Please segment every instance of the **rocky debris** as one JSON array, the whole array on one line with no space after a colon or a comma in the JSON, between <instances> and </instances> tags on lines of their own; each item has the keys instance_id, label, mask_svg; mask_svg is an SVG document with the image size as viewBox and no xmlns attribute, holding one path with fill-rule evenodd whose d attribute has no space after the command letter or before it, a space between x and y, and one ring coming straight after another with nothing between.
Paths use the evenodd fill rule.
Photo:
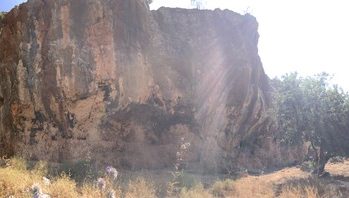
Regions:
<instances>
[{"instance_id":1,"label":"rocky debris","mask_svg":"<svg viewBox=\"0 0 349 198\"><path fill-rule=\"evenodd\" d=\"M177 145L183 137L191 144L186 155L188 167L197 170L224 170L222 161L229 157L234 164L249 167L259 167L270 166L280 163L270 151L274 149L270 121L266 113L269 105L269 85L260 60L257 47L258 38L256 18L248 14L242 15L226 10L192 10L161 8L156 11L150 11L142 0L97 0L93 1L79 0L32 0L16 8L6 15L0 40L0 155L19 154L27 158L56 161L85 159L89 156L102 163L110 162L117 167L138 168L171 168L176 161Z\"/></svg>"}]
</instances>

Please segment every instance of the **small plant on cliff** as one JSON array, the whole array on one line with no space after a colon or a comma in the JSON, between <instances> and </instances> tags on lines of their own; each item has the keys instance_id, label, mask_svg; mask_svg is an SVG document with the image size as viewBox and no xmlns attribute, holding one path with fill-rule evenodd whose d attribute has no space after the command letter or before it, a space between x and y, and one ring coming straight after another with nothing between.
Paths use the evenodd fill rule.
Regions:
<instances>
[{"instance_id":1,"label":"small plant on cliff","mask_svg":"<svg viewBox=\"0 0 349 198\"><path fill-rule=\"evenodd\" d=\"M5 16L5 13L4 12L0 12L0 36L2 32L2 26L1 28L2 24L2 21ZM1 96L0 98L0 107L2 104L1 103L4 101L1 101Z\"/></svg>"},{"instance_id":2,"label":"small plant on cliff","mask_svg":"<svg viewBox=\"0 0 349 198\"><path fill-rule=\"evenodd\" d=\"M194 8L199 9L204 9L205 1L203 0L191 0L191 4Z\"/></svg>"},{"instance_id":3,"label":"small plant on cliff","mask_svg":"<svg viewBox=\"0 0 349 198\"><path fill-rule=\"evenodd\" d=\"M2 21L5 16L5 13L4 12L0 12L0 23Z\"/></svg>"}]
</instances>

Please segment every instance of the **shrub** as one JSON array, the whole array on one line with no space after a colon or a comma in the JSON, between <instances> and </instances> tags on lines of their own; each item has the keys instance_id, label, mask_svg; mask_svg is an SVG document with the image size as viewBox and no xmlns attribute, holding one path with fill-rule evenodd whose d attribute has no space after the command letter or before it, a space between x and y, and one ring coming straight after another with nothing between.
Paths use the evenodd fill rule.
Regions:
<instances>
[{"instance_id":1,"label":"shrub","mask_svg":"<svg viewBox=\"0 0 349 198\"><path fill-rule=\"evenodd\" d=\"M91 181L98 176L98 171L93 162L92 161L84 160L79 160L81 161L71 162L66 162L61 165L58 169L58 173L62 173L69 174L73 180L74 179L77 183L81 183L85 181L85 180L89 180Z\"/></svg>"},{"instance_id":2,"label":"shrub","mask_svg":"<svg viewBox=\"0 0 349 198\"><path fill-rule=\"evenodd\" d=\"M178 186L184 188L182 187L187 188L191 188L197 185L198 183L193 176L192 176L185 172L181 172L181 174L179 174L177 178Z\"/></svg>"},{"instance_id":3,"label":"shrub","mask_svg":"<svg viewBox=\"0 0 349 198\"><path fill-rule=\"evenodd\" d=\"M142 179L139 178L134 181L131 181L128 185L127 190L125 193L125 198L136 198L140 197L145 198L152 198L156 197L155 192L155 190L153 184L143 179Z\"/></svg>"},{"instance_id":4,"label":"shrub","mask_svg":"<svg viewBox=\"0 0 349 198\"><path fill-rule=\"evenodd\" d=\"M310 161L304 161L301 165L300 169L307 172L310 172L314 170L316 164L314 163L316 162Z\"/></svg>"},{"instance_id":5,"label":"shrub","mask_svg":"<svg viewBox=\"0 0 349 198\"><path fill-rule=\"evenodd\" d=\"M294 180L289 182L285 184L281 187L281 192L280 197L284 198L289 197L300 197L313 198L317 197L326 198L339 197L343 197L343 193L339 187L329 183L329 181L324 180L316 178L307 178L309 179L304 179Z\"/></svg>"},{"instance_id":6,"label":"shrub","mask_svg":"<svg viewBox=\"0 0 349 198\"><path fill-rule=\"evenodd\" d=\"M34 181L33 177L24 170L15 169L11 168L1 168L0 171L0 197L8 197L12 196L17 197L30 197L29 190Z\"/></svg>"},{"instance_id":7,"label":"shrub","mask_svg":"<svg viewBox=\"0 0 349 198\"><path fill-rule=\"evenodd\" d=\"M179 197L182 198L211 198L215 197L206 190L204 188L202 185L203 184L199 184L194 187L189 189L185 188L183 188L180 192Z\"/></svg>"},{"instance_id":8,"label":"shrub","mask_svg":"<svg viewBox=\"0 0 349 198\"><path fill-rule=\"evenodd\" d=\"M81 189L81 193L83 198L90 198L103 197L107 197L108 193L108 192L113 191L115 192L115 197L121 197L122 192L121 191L119 188L114 188L112 189L108 188L108 189L104 191L100 191L96 186L90 183L87 183L83 185Z\"/></svg>"},{"instance_id":9,"label":"shrub","mask_svg":"<svg viewBox=\"0 0 349 198\"><path fill-rule=\"evenodd\" d=\"M62 173L61 177L60 177L54 181L53 182L50 186L49 189L49 193L52 197L67 198L78 197L77 189L76 187L76 183L69 178L70 177Z\"/></svg>"},{"instance_id":10,"label":"shrub","mask_svg":"<svg viewBox=\"0 0 349 198\"><path fill-rule=\"evenodd\" d=\"M8 166L14 169L21 170L26 170L27 168L27 164L26 160L20 157L14 157L10 159L9 162Z\"/></svg>"},{"instance_id":11,"label":"shrub","mask_svg":"<svg viewBox=\"0 0 349 198\"><path fill-rule=\"evenodd\" d=\"M215 196L220 197L227 197L232 196L235 190L234 185L234 181L229 179L222 181L218 181L213 184L212 188L212 192Z\"/></svg>"},{"instance_id":12,"label":"shrub","mask_svg":"<svg viewBox=\"0 0 349 198\"><path fill-rule=\"evenodd\" d=\"M318 190L313 187L310 187L308 186L303 188L297 187L288 187L283 190L279 197L282 198L318 198L319 196L318 192L316 191Z\"/></svg>"},{"instance_id":13,"label":"shrub","mask_svg":"<svg viewBox=\"0 0 349 198\"><path fill-rule=\"evenodd\" d=\"M43 177L47 175L48 173L48 166L47 162L41 161L40 161L36 162L36 163L31 171L34 175L40 176Z\"/></svg>"},{"instance_id":14,"label":"shrub","mask_svg":"<svg viewBox=\"0 0 349 198\"><path fill-rule=\"evenodd\" d=\"M101 191L93 185L91 184L84 184L81 190L82 196L82 197L87 198L103 197L101 196L103 195Z\"/></svg>"}]
</instances>

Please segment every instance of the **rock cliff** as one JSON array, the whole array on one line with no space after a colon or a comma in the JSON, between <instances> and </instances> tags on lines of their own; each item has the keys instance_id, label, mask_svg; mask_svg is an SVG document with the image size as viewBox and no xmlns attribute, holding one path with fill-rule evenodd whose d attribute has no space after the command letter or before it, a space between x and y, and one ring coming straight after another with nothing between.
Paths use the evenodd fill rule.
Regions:
<instances>
[{"instance_id":1,"label":"rock cliff","mask_svg":"<svg viewBox=\"0 0 349 198\"><path fill-rule=\"evenodd\" d=\"M129 168L170 168L179 159L176 155L182 143L191 143L183 155L186 167L204 170L221 170L232 164L239 166L258 167L270 165L272 141L270 137L270 122L266 113L269 103L269 86L257 50L258 36L256 19L250 15L242 15L226 10L209 11L161 8L151 12L142 0L29 0L6 15L2 23L0 43L0 155L18 154L34 160L39 159L58 161L93 158L101 162Z\"/></svg>"}]
</instances>

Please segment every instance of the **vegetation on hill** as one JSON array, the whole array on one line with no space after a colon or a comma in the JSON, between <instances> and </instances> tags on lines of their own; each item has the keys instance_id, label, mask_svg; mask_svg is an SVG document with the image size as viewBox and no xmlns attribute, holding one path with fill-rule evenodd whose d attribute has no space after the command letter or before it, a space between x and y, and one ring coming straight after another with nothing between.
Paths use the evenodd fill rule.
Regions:
<instances>
[{"instance_id":1,"label":"vegetation on hill","mask_svg":"<svg viewBox=\"0 0 349 198\"><path fill-rule=\"evenodd\" d=\"M2 26L2 21L5 16L6 13L4 12L0 12L0 34L1 36ZM0 100L0 102L1 102L1 101Z\"/></svg>"},{"instance_id":2,"label":"vegetation on hill","mask_svg":"<svg viewBox=\"0 0 349 198\"><path fill-rule=\"evenodd\" d=\"M5 15L5 13L4 12L0 12L0 27L2 23L2 21ZM1 28L1 27L0 28Z\"/></svg>"},{"instance_id":3,"label":"vegetation on hill","mask_svg":"<svg viewBox=\"0 0 349 198\"><path fill-rule=\"evenodd\" d=\"M4 12L0 12L0 21L4 18L5 14Z\"/></svg>"},{"instance_id":4,"label":"vegetation on hill","mask_svg":"<svg viewBox=\"0 0 349 198\"><path fill-rule=\"evenodd\" d=\"M307 141L310 146L309 150L314 154L310 158L315 164L313 172L319 175L323 174L325 165L331 157L340 156L349 156L349 138L348 134L349 128L349 95L337 86L329 84L330 76L324 73L313 76L305 77L301 77L295 73L285 75L280 79L274 79L272 82L275 90L274 99L274 115L278 128L281 141L287 144L298 145L304 145Z\"/></svg>"}]
</instances>

